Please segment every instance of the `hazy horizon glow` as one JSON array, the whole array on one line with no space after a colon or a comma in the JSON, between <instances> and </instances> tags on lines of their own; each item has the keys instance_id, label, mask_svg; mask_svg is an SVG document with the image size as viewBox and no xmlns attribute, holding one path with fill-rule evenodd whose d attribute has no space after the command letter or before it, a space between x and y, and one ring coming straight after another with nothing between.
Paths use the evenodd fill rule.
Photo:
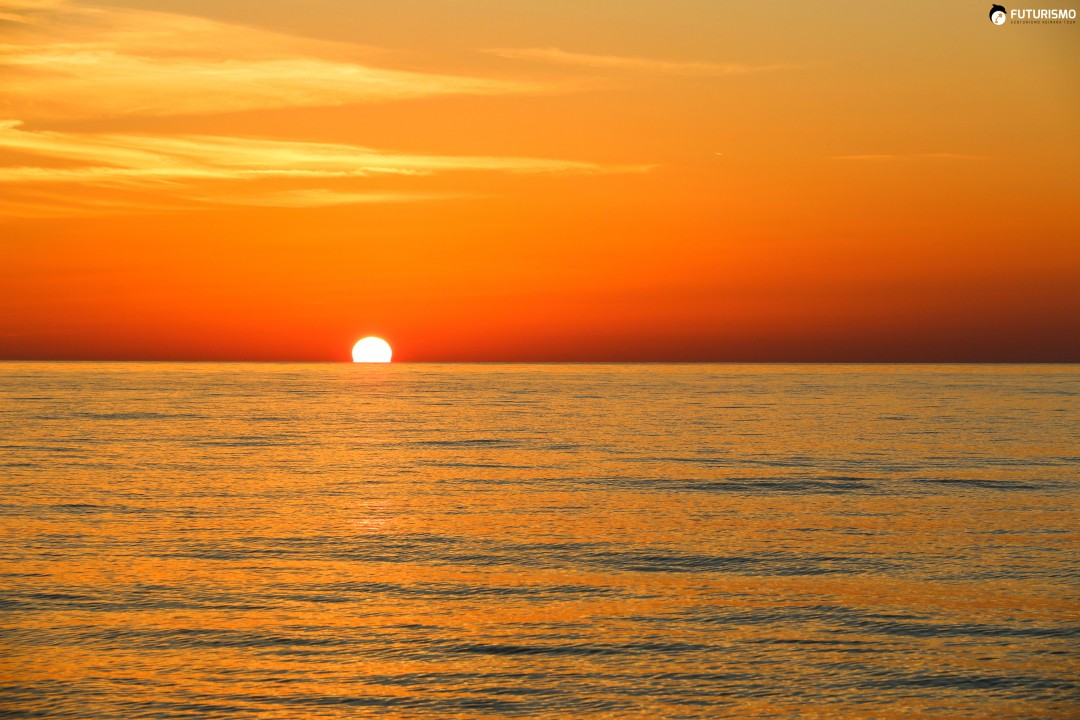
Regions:
<instances>
[{"instance_id":1,"label":"hazy horizon glow","mask_svg":"<svg viewBox=\"0 0 1080 720\"><path fill-rule=\"evenodd\" d=\"M465 5L413 0L382 8L343 1L211 4L202 0L0 0L0 359L347 360L355 338L369 329L394 341L395 361L1080 361L1080 88L1080 24L994 26L983 5L910 2L902 7L788 2L762 7L592 0L571 7L537 0L483 0Z\"/></svg>"}]
</instances>

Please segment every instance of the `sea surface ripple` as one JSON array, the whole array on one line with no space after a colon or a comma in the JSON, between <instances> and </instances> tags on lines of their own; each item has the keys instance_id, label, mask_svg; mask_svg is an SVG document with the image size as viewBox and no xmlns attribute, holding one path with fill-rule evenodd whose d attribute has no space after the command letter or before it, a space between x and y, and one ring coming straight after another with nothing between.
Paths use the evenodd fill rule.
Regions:
<instances>
[{"instance_id":1,"label":"sea surface ripple","mask_svg":"<svg viewBox=\"0 0 1080 720\"><path fill-rule=\"evenodd\" d=\"M206 364L195 363L0 363L0 718L485 718L1075 718L1080 716L1080 525L1080 368L1073 366Z\"/></svg>"}]
</instances>

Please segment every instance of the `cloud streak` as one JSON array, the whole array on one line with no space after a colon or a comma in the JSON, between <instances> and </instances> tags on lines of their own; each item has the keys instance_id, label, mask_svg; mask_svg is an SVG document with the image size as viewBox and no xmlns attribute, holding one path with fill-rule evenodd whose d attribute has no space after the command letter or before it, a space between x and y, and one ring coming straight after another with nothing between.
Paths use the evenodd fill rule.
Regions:
<instances>
[{"instance_id":1,"label":"cloud streak","mask_svg":"<svg viewBox=\"0 0 1080 720\"><path fill-rule=\"evenodd\" d=\"M886 161L935 160L977 160L986 159L986 156L951 153L912 153L910 154L864 154L837 156L833 156L832 159L839 160L862 161Z\"/></svg>"},{"instance_id":2,"label":"cloud streak","mask_svg":"<svg viewBox=\"0 0 1080 720\"><path fill-rule=\"evenodd\" d=\"M417 177L453 172L476 172L574 174L643 172L650 166L610 166L578 161L522 157L420 155L388 152L355 145L196 135L165 136L98 133L64 133L25 130L18 121L0 122L0 150L39 158L38 164L0 166L0 183L25 187L61 184L155 192L159 195L211 203L287 207L313 207L376 202L398 202L448 198L445 194L366 192L347 192L324 188L300 188L264 193L235 193L209 199L197 189L206 182L245 182L278 179L302 182L395 176ZM72 203L58 203L70 211Z\"/></svg>"},{"instance_id":3,"label":"cloud streak","mask_svg":"<svg viewBox=\"0 0 1080 720\"><path fill-rule=\"evenodd\" d=\"M0 122L0 148L42 157L83 163L75 166L30 166L0 167L0 182L107 182L126 180L252 179L262 177L368 177L380 175L425 175L453 171L497 171L519 173L592 173L642 171L648 166L604 166L588 162L522 157L422 155L391 153L354 145L195 135L163 136L116 134L37 132L24 130L17 121Z\"/></svg>"},{"instance_id":4,"label":"cloud streak","mask_svg":"<svg viewBox=\"0 0 1080 720\"><path fill-rule=\"evenodd\" d=\"M206 202L239 206L293 208L315 208L362 204L408 203L413 202L464 199L473 198L477 196L457 193L385 192L374 191L368 192L346 192L320 188L314 188L255 194L205 198Z\"/></svg>"},{"instance_id":5,"label":"cloud streak","mask_svg":"<svg viewBox=\"0 0 1080 720\"><path fill-rule=\"evenodd\" d=\"M429 191L423 182L404 188L402 179L462 172L580 174L644 171L649 166L610 166L578 161L518 156L452 156L398 153L357 145L217 135L89 132L55 132L44 129L53 121L91 120L99 128L116 118L205 115L257 110L319 107L454 95L493 95L551 91L551 86L506 79L432 73L376 66L388 53L374 48L294 36L254 27L177 14L132 9L87 7L64 0L0 0L0 116L20 119L0 122L0 217L57 217L231 206L311 208L361 204L436 201L476 195ZM392 184L378 178L399 178Z\"/></svg>"},{"instance_id":6,"label":"cloud streak","mask_svg":"<svg viewBox=\"0 0 1080 720\"><path fill-rule=\"evenodd\" d=\"M753 65L734 63L682 62L631 57L568 52L556 47L546 48L494 48L483 51L502 58L581 67L604 70L629 70L665 74L696 76L715 76L738 75L774 70L786 67L782 65Z\"/></svg>"},{"instance_id":7,"label":"cloud streak","mask_svg":"<svg viewBox=\"0 0 1080 720\"><path fill-rule=\"evenodd\" d=\"M375 54L372 49L290 36L250 27L173 14L131 10L85 8L61 2L0 0L0 23L4 24L0 50L0 116L39 120L128 116L151 116L218 113L271 108L327 106L458 94L486 95L538 91L538 85L507 80L436 74L377 67L358 60Z\"/></svg>"}]
</instances>

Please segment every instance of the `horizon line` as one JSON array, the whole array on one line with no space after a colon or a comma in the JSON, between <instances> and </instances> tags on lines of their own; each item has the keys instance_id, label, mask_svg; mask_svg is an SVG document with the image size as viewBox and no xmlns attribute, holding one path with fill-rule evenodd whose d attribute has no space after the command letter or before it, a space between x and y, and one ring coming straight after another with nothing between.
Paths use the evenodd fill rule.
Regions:
<instances>
[{"instance_id":1,"label":"horizon line","mask_svg":"<svg viewBox=\"0 0 1080 720\"><path fill-rule=\"evenodd\" d=\"M221 359L99 359L0 358L0 363L108 363L125 364L140 363L185 364L333 364L375 366L398 365L1080 365L1080 359L1072 360L396 360L389 362L356 362L349 360L267 360Z\"/></svg>"}]
</instances>

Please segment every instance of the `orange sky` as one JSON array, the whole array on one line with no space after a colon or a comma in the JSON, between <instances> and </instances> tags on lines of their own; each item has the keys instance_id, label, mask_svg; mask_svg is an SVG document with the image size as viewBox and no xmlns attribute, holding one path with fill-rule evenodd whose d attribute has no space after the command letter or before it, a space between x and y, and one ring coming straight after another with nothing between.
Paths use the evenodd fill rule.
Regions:
<instances>
[{"instance_id":1,"label":"orange sky","mask_svg":"<svg viewBox=\"0 0 1080 720\"><path fill-rule=\"evenodd\" d=\"M150 359L347 360L354 340L373 333L392 342L397 360L951 361L1080 359L1080 24L993 26L988 3L724 3L713 0L461 0L272 0L75 3L62 0L0 0L0 359Z\"/></svg>"}]
</instances>

